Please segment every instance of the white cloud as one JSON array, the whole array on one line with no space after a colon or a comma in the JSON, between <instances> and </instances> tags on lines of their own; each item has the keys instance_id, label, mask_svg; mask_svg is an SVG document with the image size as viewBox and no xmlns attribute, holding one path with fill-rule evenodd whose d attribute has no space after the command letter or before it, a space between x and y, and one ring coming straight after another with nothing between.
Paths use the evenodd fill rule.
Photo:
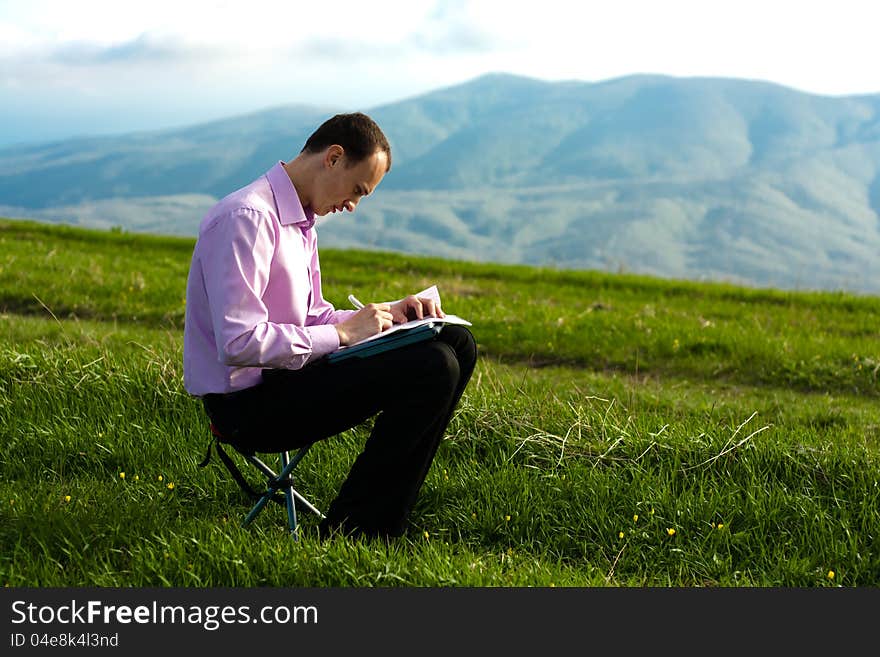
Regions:
<instances>
[{"instance_id":1,"label":"white cloud","mask_svg":"<svg viewBox=\"0 0 880 657\"><path fill-rule=\"evenodd\" d=\"M200 104L206 118L292 102L365 108L499 70L546 79L600 80L633 73L741 77L769 80L811 92L833 94L880 92L880 75L876 70L875 26L880 23L880 8L860 0L838 0L834 3L804 3L791 0L722 2L691 0L619 0L615 2L576 3L566 0L519 3L485 0L364 2L347 0L319 3L153 0L148 3L126 3L101 0L0 2L0 89L13 97L10 106L23 122L36 103L81 106L85 121L89 102L132 107L132 117L148 105L156 116L177 117L183 122L198 120Z\"/></svg>"},{"instance_id":2,"label":"white cloud","mask_svg":"<svg viewBox=\"0 0 880 657\"><path fill-rule=\"evenodd\" d=\"M834 4L796 2L792 0L721 2L694 0L618 0L613 3L573 3L568 0L543 0L539 3L516 3L486 0L364 2L352 0L317 3L153 0L149 3L124 3L101 0L33 0L0 4L0 55L8 58L19 52L33 59L67 57L71 63L102 65L111 59L135 61L151 57L201 59L207 69L222 62L238 74L231 60L298 56L288 63L291 69L310 64L299 59L306 54L321 62L385 58L385 68L393 75L403 58L418 57L427 78L437 78L452 70L467 79L494 67L547 79L574 78L593 80L640 72L763 78L821 93L880 92L880 79L875 71L875 30L880 18L880 9L860 0L837 0Z\"/></svg>"}]
</instances>

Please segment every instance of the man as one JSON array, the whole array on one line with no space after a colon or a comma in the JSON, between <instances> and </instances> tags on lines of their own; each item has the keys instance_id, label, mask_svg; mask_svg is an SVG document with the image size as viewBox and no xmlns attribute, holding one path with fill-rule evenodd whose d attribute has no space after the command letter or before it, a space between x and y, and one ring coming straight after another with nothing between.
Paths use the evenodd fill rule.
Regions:
<instances>
[{"instance_id":1,"label":"man","mask_svg":"<svg viewBox=\"0 0 880 657\"><path fill-rule=\"evenodd\" d=\"M409 319L444 315L435 301L411 295L395 303L371 303L359 310L337 310L323 298L314 217L354 209L362 198L373 193L391 166L391 148L379 125L362 113L334 115L315 130L294 160L276 163L265 175L219 201L202 220L188 277L184 341L184 381L187 392L202 399L206 413L225 438L243 449L266 452L292 449L335 435L375 416L372 432L318 529L323 537L337 532L381 537L400 536L449 421L476 364L476 345L469 330L446 324L436 339L367 357L328 363L322 356Z\"/></svg>"}]
</instances>

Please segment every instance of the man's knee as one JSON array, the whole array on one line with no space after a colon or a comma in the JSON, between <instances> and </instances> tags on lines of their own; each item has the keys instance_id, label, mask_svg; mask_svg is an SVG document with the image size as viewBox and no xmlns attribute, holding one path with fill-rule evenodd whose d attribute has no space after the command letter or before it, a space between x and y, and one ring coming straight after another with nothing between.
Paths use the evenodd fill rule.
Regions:
<instances>
[{"instance_id":1,"label":"man's knee","mask_svg":"<svg viewBox=\"0 0 880 657\"><path fill-rule=\"evenodd\" d=\"M420 364L424 369L426 375L439 383L444 383L452 387L456 385L460 376L460 366L456 351L449 345L442 341L437 340L428 343L420 356Z\"/></svg>"},{"instance_id":2,"label":"man's knee","mask_svg":"<svg viewBox=\"0 0 880 657\"><path fill-rule=\"evenodd\" d=\"M468 369L473 366L476 361L477 353L475 340L469 329L464 326L456 325L445 325L438 338L439 341L447 344L454 350L457 359L462 369Z\"/></svg>"}]
</instances>

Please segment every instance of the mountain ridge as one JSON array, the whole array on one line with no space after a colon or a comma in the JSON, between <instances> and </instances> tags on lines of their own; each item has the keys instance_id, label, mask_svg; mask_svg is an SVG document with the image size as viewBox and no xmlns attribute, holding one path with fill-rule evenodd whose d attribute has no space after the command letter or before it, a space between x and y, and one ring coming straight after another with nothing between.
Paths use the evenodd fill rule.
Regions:
<instances>
[{"instance_id":1,"label":"mountain ridge","mask_svg":"<svg viewBox=\"0 0 880 657\"><path fill-rule=\"evenodd\" d=\"M322 242L331 246L377 248L428 255L574 268L620 269L654 275L781 287L838 288L880 293L880 269L874 262L880 243L880 94L832 97L801 92L774 83L730 78L686 78L639 74L591 83L574 81L551 82L507 74L491 74L367 110L388 133L395 163L377 195L360 204L355 218L328 217L318 223ZM292 157L319 122L339 109L289 105L182 128L0 149L0 214L176 234L192 234L210 203L254 179L280 159Z\"/></svg>"}]
</instances>

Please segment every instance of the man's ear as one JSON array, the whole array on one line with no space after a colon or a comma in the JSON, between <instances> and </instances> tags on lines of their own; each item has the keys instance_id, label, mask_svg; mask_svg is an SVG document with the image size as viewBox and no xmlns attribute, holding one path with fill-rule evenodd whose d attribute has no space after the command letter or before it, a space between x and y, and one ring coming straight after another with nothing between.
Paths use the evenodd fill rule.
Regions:
<instances>
[{"instance_id":1,"label":"man's ear","mask_svg":"<svg viewBox=\"0 0 880 657\"><path fill-rule=\"evenodd\" d=\"M343 147L337 144L333 144L327 148L324 158L324 165L329 168L340 166L343 160L345 152Z\"/></svg>"}]
</instances>

